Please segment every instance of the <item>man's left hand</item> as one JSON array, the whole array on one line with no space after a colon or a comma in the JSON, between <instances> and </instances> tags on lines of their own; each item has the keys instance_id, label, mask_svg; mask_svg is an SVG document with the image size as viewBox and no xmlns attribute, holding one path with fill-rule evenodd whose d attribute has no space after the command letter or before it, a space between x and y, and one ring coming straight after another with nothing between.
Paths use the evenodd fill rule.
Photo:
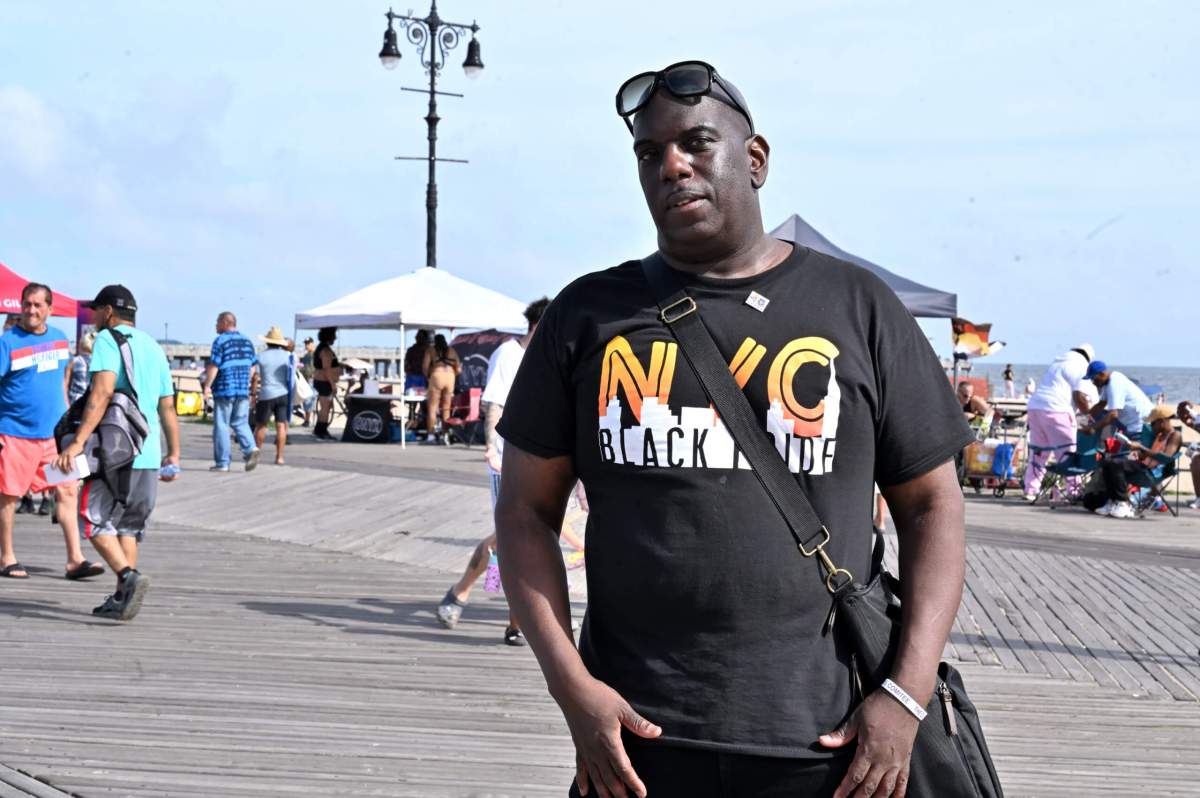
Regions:
<instances>
[{"instance_id":1,"label":"man's left hand","mask_svg":"<svg viewBox=\"0 0 1200 798\"><path fill-rule=\"evenodd\" d=\"M73 469L75 460L83 451L83 447L77 442L73 441L60 454L55 462L58 469L64 472L68 472Z\"/></svg>"},{"instance_id":2,"label":"man's left hand","mask_svg":"<svg viewBox=\"0 0 1200 798\"><path fill-rule=\"evenodd\" d=\"M492 470L498 473L501 471L502 465L501 457L495 447L489 445L485 448L484 457L485 461Z\"/></svg>"},{"instance_id":3,"label":"man's left hand","mask_svg":"<svg viewBox=\"0 0 1200 798\"><path fill-rule=\"evenodd\" d=\"M907 788L911 754L919 723L915 717L897 701L881 690L877 690L866 698L842 727L832 733L820 736L819 743L828 748L840 748L858 738L857 750L845 776L832 797L835 798L903 798Z\"/></svg>"}]
</instances>

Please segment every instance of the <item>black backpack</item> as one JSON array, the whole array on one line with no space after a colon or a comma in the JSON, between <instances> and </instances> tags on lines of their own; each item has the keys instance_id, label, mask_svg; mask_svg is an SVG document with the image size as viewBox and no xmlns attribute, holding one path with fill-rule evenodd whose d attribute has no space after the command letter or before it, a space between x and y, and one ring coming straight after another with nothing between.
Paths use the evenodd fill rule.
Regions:
<instances>
[{"instance_id":1,"label":"black backpack","mask_svg":"<svg viewBox=\"0 0 1200 798\"><path fill-rule=\"evenodd\" d=\"M91 471L90 479L102 478L118 502L127 498L133 461L141 451L149 432L149 423L139 406L135 383L133 358L127 335L110 328L109 333L118 345L129 388L115 390L99 424L83 444L83 451ZM91 395L91 384L85 393L72 404L56 425L54 435L60 452L74 441Z\"/></svg>"}]
</instances>

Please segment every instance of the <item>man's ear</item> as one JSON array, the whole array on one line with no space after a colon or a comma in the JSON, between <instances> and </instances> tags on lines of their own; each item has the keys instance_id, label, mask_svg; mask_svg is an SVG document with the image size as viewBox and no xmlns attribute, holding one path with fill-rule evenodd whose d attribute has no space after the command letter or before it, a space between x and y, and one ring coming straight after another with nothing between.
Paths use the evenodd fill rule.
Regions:
<instances>
[{"instance_id":1,"label":"man's ear","mask_svg":"<svg viewBox=\"0 0 1200 798\"><path fill-rule=\"evenodd\" d=\"M751 182L755 190L761 189L767 178L770 147L765 138L757 133L746 140L746 147L750 163Z\"/></svg>"}]
</instances>

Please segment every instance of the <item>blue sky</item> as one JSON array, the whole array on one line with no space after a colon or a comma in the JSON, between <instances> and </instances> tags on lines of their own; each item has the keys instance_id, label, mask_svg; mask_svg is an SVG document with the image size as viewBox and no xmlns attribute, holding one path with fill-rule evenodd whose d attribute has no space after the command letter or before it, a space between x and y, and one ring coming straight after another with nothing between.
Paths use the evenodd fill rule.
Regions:
<instances>
[{"instance_id":1,"label":"blue sky","mask_svg":"<svg viewBox=\"0 0 1200 798\"><path fill-rule=\"evenodd\" d=\"M840 246L916 280L958 293L960 315L992 324L1011 361L1038 362L1086 339L1113 363L1195 366L1195 311L1200 245L1200 100L1198 96L1200 4L1173 2L952 3L948 2L762 2L738 17L729 3L508 3L443 0L441 15L453 21L479 20L485 72L469 82L459 68L466 46L451 54L442 87L468 95L441 101L440 153L472 162L440 165L439 265L522 300L551 293L581 273L642 255L654 247L653 229L638 190L628 134L611 109L614 89L628 74L691 57L709 60L740 86L772 148L771 176L761 198L768 228L797 211ZM409 44L399 69L386 73L377 61L385 2L46 3L5 0L0 16L0 262L71 294L89 295L105 282L123 281L139 296L142 327L185 340L207 340L217 311L232 308L250 333L277 323L290 332L294 312L424 264L424 166L391 159L425 152L424 99L399 89L426 81ZM949 350L949 324L924 323L939 350ZM363 333L349 340L394 344L389 334Z\"/></svg>"}]
</instances>

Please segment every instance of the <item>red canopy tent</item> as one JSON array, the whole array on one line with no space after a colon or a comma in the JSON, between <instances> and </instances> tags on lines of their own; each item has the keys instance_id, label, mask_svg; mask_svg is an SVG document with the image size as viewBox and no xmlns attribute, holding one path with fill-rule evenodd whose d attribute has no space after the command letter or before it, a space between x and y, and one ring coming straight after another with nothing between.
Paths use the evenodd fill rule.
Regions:
<instances>
[{"instance_id":1,"label":"red canopy tent","mask_svg":"<svg viewBox=\"0 0 1200 798\"><path fill-rule=\"evenodd\" d=\"M30 281L12 271L0 262L0 311L6 314L13 313L21 313L21 291ZM51 315L55 316L75 318L77 314L77 301L70 297L52 288L54 298Z\"/></svg>"}]
</instances>

